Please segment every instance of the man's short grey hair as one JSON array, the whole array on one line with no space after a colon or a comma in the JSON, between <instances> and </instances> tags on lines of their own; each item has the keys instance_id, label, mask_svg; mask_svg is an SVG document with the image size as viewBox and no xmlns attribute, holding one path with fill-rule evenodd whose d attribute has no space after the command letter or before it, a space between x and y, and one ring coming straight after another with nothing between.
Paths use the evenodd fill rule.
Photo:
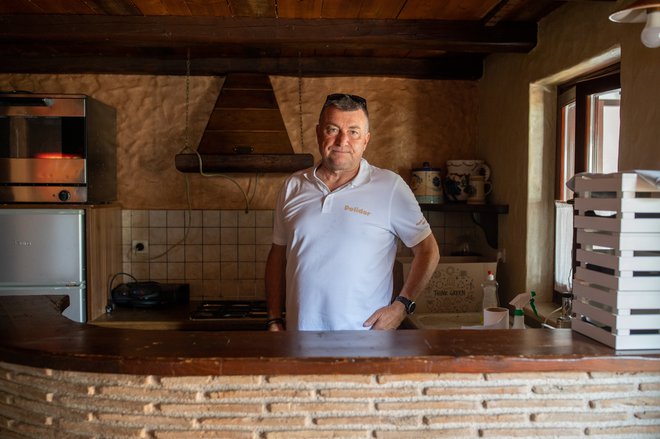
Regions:
<instances>
[{"instance_id":1,"label":"man's short grey hair","mask_svg":"<svg viewBox=\"0 0 660 439\"><path fill-rule=\"evenodd\" d=\"M351 111L362 110L367 118L367 131L369 126L369 117L366 99L360 97L355 95L345 94L332 94L327 97L319 116L319 122L321 121L327 108L333 106L342 111Z\"/></svg>"}]
</instances>

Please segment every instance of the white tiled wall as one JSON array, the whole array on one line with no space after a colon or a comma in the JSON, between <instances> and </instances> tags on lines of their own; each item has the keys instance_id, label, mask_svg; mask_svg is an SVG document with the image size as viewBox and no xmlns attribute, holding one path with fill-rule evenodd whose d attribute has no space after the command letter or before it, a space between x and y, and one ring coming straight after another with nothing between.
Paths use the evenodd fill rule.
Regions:
<instances>
[{"instance_id":1,"label":"white tiled wall","mask_svg":"<svg viewBox=\"0 0 660 439\"><path fill-rule=\"evenodd\" d=\"M269 209L246 212L239 210L123 210L122 215L122 231L123 271L141 281L148 280L171 283L190 283L191 300L238 299L263 299L265 262L271 245L273 212ZM465 241L474 246L481 231L475 228L468 214L448 214L441 212L425 212L444 256L460 249ZM148 242L148 252L144 254L135 254L132 247L135 241ZM123 281L131 281L126 276Z\"/></svg>"}]
</instances>

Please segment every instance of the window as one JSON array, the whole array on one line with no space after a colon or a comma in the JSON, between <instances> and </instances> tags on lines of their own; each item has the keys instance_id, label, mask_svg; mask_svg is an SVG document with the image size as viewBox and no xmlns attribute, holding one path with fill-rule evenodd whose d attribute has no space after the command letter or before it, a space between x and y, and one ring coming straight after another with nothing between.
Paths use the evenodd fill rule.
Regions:
<instances>
[{"instance_id":1,"label":"window","mask_svg":"<svg viewBox=\"0 0 660 439\"><path fill-rule=\"evenodd\" d=\"M579 81L559 88L560 132L558 138L558 172L557 199L564 201L574 198L572 192L566 188L566 182L576 174L582 172L591 172L608 173L617 171L618 155L620 92L619 71L598 78Z\"/></svg>"},{"instance_id":2,"label":"window","mask_svg":"<svg viewBox=\"0 0 660 439\"><path fill-rule=\"evenodd\" d=\"M559 87L558 106L557 168L555 234L555 250L554 287L555 293L571 291L571 283L572 273L575 266L575 243L572 218L574 213L570 202L575 194L565 184L576 174L582 172L609 173L618 171L620 91L619 66L616 65L607 70Z\"/></svg>"}]
</instances>

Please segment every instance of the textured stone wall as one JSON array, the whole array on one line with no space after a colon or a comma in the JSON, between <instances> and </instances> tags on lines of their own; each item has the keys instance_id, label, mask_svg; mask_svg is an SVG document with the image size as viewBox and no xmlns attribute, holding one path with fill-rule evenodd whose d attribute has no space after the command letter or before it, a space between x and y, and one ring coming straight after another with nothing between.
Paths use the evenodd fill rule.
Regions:
<instances>
[{"instance_id":1,"label":"textured stone wall","mask_svg":"<svg viewBox=\"0 0 660 439\"><path fill-rule=\"evenodd\" d=\"M513 437L541 437L656 438L660 436L660 373L629 374L573 372L500 374L451 374L260 376L199 376L165 377L85 373L50 370L0 363L0 438L143 438L166 439L218 438L229 439L362 438L395 439Z\"/></svg>"},{"instance_id":2,"label":"textured stone wall","mask_svg":"<svg viewBox=\"0 0 660 439\"><path fill-rule=\"evenodd\" d=\"M186 131L186 109L185 76L0 74L0 90L21 90L52 93L81 93L89 95L117 109L118 199L125 209L188 209L188 193L193 209L244 209L245 198L236 184L246 192L254 209L272 209L285 174L265 174L259 175L233 174L234 181L220 177L204 177L192 174L187 176L177 171L174 165L174 157L187 144L196 149L225 78L219 77L194 77L190 78L189 125ZM429 81L389 78L304 78L300 96L298 77L270 77L294 151L311 153L318 158L315 130L319 111L328 93L347 92L361 95L368 99L371 118L372 141L364 156L375 165L399 172L407 180L410 176L410 169L427 161L443 168L446 160L458 158L475 158L477 103L477 81Z\"/></svg>"}]
</instances>

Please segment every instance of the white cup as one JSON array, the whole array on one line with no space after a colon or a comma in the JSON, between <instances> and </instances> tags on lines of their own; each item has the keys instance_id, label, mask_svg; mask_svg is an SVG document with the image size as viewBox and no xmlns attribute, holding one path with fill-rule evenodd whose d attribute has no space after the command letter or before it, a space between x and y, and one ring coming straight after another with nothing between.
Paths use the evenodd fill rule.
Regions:
<instances>
[{"instance_id":1,"label":"white cup","mask_svg":"<svg viewBox=\"0 0 660 439\"><path fill-rule=\"evenodd\" d=\"M489 308L485 308L483 311L484 326L490 329L509 329L509 316L507 308L497 307L491 307Z\"/></svg>"},{"instance_id":2,"label":"white cup","mask_svg":"<svg viewBox=\"0 0 660 439\"><path fill-rule=\"evenodd\" d=\"M470 176L466 190L468 194L467 204L485 204L485 200L486 196L492 191L492 183L489 181L485 181L485 177L480 175L475 176Z\"/></svg>"}]
</instances>

